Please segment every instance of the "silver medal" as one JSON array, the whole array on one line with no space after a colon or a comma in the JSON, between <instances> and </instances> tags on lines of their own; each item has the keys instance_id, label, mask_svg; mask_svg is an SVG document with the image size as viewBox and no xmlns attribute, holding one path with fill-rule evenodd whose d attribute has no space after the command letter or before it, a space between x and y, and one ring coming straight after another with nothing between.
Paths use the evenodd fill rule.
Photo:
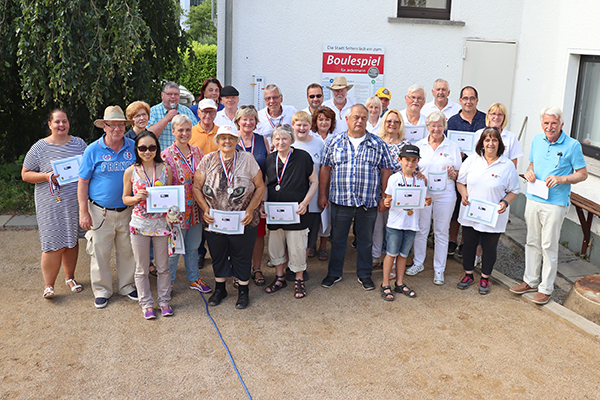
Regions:
<instances>
[{"instance_id":1,"label":"silver medal","mask_svg":"<svg viewBox=\"0 0 600 400\"><path fill-rule=\"evenodd\" d=\"M233 188L229 187L228 189L227 187L227 192L228 194L232 194L233 192Z\"/></svg>"},{"instance_id":2,"label":"silver medal","mask_svg":"<svg viewBox=\"0 0 600 400\"><path fill-rule=\"evenodd\" d=\"M280 185L279 184L275 186L275 190L278 191L281 189Z\"/></svg>"}]
</instances>

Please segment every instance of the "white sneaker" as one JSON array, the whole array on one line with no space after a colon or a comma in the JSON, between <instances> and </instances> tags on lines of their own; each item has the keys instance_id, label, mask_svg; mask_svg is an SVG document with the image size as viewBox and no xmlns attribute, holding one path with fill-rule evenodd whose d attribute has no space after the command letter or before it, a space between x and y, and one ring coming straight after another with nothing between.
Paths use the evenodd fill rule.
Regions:
<instances>
[{"instance_id":1,"label":"white sneaker","mask_svg":"<svg viewBox=\"0 0 600 400\"><path fill-rule=\"evenodd\" d=\"M434 272L434 276L433 283L437 285L443 285L444 283L444 273L443 271L441 272Z\"/></svg>"},{"instance_id":2,"label":"white sneaker","mask_svg":"<svg viewBox=\"0 0 600 400\"><path fill-rule=\"evenodd\" d=\"M413 264L410 268L406 269L405 274L409 276L413 276L423 271L424 270L424 266L423 265L419 265Z\"/></svg>"},{"instance_id":3,"label":"white sneaker","mask_svg":"<svg viewBox=\"0 0 600 400\"><path fill-rule=\"evenodd\" d=\"M474 263L474 267L476 268L480 266L482 262L482 260L481 256L478 256L476 255Z\"/></svg>"}]
</instances>

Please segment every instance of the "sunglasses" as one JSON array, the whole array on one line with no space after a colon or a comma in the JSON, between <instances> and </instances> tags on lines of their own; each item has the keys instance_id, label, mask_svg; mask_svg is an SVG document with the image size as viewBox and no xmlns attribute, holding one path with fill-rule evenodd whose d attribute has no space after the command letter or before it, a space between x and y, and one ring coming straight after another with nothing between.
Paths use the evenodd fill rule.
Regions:
<instances>
[{"instance_id":1,"label":"sunglasses","mask_svg":"<svg viewBox=\"0 0 600 400\"><path fill-rule=\"evenodd\" d=\"M249 108L255 110L256 110L255 106L253 105L243 105L239 108L242 109L244 109Z\"/></svg>"},{"instance_id":2,"label":"sunglasses","mask_svg":"<svg viewBox=\"0 0 600 400\"><path fill-rule=\"evenodd\" d=\"M156 152L157 151L157 147L156 145L144 146L146 145L142 145L137 147L139 153L144 153L148 151L152 152Z\"/></svg>"},{"instance_id":3,"label":"sunglasses","mask_svg":"<svg viewBox=\"0 0 600 400\"><path fill-rule=\"evenodd\" d=\"M311 99L314 99L315 97L317 98L321 98L324 96L321 94L317 94L315 95L311 95L307 96Z\"/></svg>"}]
</instances>

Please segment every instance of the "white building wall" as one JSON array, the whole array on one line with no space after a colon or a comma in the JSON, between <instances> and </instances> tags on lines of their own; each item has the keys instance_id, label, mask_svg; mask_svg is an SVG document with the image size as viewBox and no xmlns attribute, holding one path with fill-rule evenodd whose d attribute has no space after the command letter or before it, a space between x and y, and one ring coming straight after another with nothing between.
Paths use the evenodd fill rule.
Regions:
<instances>
[{"instance_id":1,"label":"white building wall","mask_svg":"<svg viewBox=\"0 0 600 400\"><path fill-rule=\"evenodd\" d=\"M252 2L233 1L233 50L232 83L240 91L241 104L252 102L252 74L263 75L266 83L274 83L281 87L284 94L284 103L293 105L299 109L307 107L305 89L308 84L321 81L322 48L324 42L359 44L380 44L385 46L385 72L384 85L392 91L391 107L405 108L403 96L408 86L417 83L429 89L436 78L442 77L450 81L452 101L457 101L461 84L462 54L465 39L472 37L487 39L516 40L520 35L523 0L508 0L500 2L485 2L478 0L453 0L452 19L466 22L465 27L438 25L395 23L388 22L388 18L396 15L397 1L375 0L362 6L344 0L289 2L261 0ZM218 75L223 78L224 18L219 18L219 42ZM219 17L223 15L225 0L218 0ZM433 100L428 89L428 101Z\"/></svg>"},{"instance_id":2,"label":"white building wall","mask_svg":"<svg viewBox=\"0 0 600 400\"><path fill-rule=\"evenodd\" d=\"M518 132L525 117L529 118L526 130L521 141L526 156L519 163L519 172L525 172L528 164L527 158L533 136L542 132L538 113L545 107L555 105L561 107L565 114L565 131L569 134L573 118L573 111L579 64L579 55L600 55L600 27L597 23L597 15L600 15L600 2L593 0L579 0L574 8L574 3L557 0L525 0L523 12L523 24L515 80L515 93L513 103L512 130ZM572 187L573 191L600 204L600 177L600 162L586 156L589 176L586 181ZM600 224L595 217L591 232L600 235ZM566 218L579 223L573 206Z\"/></svg>"}]
</instances>

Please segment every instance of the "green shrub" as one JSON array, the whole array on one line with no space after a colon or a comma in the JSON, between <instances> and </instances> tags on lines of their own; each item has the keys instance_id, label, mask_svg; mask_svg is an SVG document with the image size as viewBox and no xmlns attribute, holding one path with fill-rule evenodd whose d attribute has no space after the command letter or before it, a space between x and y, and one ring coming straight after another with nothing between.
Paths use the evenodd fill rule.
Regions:
<instances>
[{"instance_id":1,"label":"green shrub","mask_svg":"<svg viewBox=\"0 0 600 400\"><path fill-rule=\"evenodd\" d=\"M183 65L178 82L179 84L184 86L195 95L199 95L202 84L206 78L216 77L217 46L213 45L203 44L193 41L190 49L186 50L185 54L183 54Z\"/></svg>"},{"instance_id":2,"label":"green shrub","mask_svg":"<svg viewBox=\"0 0 600 400\"><path fill-rule=\"evenodd\" d=\"M0 164L0 186L3 190L0 190L0 214L30 214L35 213L34 194L34 185L21 180L21 172L24 156L22 155L17 159L8 163Z\"/></svg>"}]
</instances>

